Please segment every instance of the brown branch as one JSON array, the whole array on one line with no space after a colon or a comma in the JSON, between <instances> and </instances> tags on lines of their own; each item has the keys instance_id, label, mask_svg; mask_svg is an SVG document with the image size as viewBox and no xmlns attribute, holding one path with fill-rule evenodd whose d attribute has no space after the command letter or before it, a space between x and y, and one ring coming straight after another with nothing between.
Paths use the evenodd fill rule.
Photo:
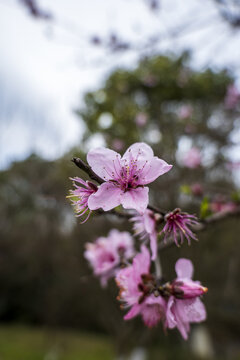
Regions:
<instances>
[{"instance_id":1,"label":"brown branch","mask_svg":"<svg viewBox=\"0 0 240 360\"><path fill-rule=\"evenodd\" d=\"M99 184L101 184L105 181L97 175L91 168L89 165L88 165L82 160L80 158L74 157L71 161L78 167L86 173L91 179L95 181Z\"/></svg>"}]
</instances>

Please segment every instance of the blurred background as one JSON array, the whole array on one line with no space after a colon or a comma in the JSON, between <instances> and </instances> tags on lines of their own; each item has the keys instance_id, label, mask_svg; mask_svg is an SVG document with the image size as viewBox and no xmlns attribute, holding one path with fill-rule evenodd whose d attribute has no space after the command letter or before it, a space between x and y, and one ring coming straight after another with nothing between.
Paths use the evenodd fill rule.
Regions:
<instances>
[{"instance_id":1,"label":"blurred background","mask_svg":"<svg viewBox=\"0 0 240 360\"><path fill-rule=\"evenodd\" d=\"M212 225L189 247L185 244L179 249L172 248L162 251L163 273L171 280L174 276L174 263L180 256L192 258L195 268L195 279L199 279L210 289L204 300L208 311L207 323L193 326L189 341L185 343L175 329L165 334L161 326L151 330L145 329L139 318L126 323L116 300L117 290L113 281L107 289L102 289L83 256L84 243L106 235L112 227L131 231L129 224L110 216L92 216L86 224L81 225L66 197L72 185L68 177L85 176L70 160L74 156L84 157L90 148L104 145L123 153L132 142L143 141L153 147L155 154L174 165L174 170L151 185L151 203L169 211L178 206L203 218L215 213L236 208L240 201L240 0L235 0L101 0L78 1L70 0L0 0L0 43L1 55L0 78L0 360L95 360L197 359L240 359L240 269L239 218L231 217Z\"/></svg>"}]
</instances>

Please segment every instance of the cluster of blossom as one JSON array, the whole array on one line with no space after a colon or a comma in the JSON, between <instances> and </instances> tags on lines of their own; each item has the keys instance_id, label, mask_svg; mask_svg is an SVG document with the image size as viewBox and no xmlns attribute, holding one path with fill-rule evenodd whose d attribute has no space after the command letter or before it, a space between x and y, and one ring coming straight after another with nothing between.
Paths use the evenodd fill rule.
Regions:
<instances>
[{"instance_id":1,"label":"cluster of blossom","mask_svg":"<svg viewBox=\"0 0 240 360\"><path fill-rule=\"evenodd\" d=\"M192 239L197 240L191 229L192 226L198 224L196 216L183 212L178 208L168 213L164 213L149 206L148 189L147 185L170 170L173 166L155 156L151 148L146 143L136 143L129 147L122 157L115 151L105 148L98 148L90 151L87 156L88 165L100 181L100 185L96 185L91 181L85 181L80 178L73 178L74 189L70 191L70 196L78 216L85 216L84 222L88 219L92 211L98 210L109 211L121 205L125 209L130 209L135 211L130 220L133 224L134 235L142 242L140 254L135 251L133 238L130 233L111 230L107 237L100 237L93 243L86 243L85 258L89 261L95 275L99 277L102 285L105 286L110 278L114 277L120 290L118 299L131 309L123 318L127 320L141 314L145 324L151 327L162 321L164 328L178 328L184 339L188 339L189 323L205 321L206 315L205 308L199 297L208 290L198 282L192 281L193 266L190 260L179 259L176 264L177 278L169 282L164 282L161 274L151 272L151 261L158 263L158 239L163 235L162 243L167 242L170 238L178 247L186 238L189 244ZM151 254L146 246L148 242L151 250ZM163 224L162 229L158 228Z\"/></svg>"}]
</instances>

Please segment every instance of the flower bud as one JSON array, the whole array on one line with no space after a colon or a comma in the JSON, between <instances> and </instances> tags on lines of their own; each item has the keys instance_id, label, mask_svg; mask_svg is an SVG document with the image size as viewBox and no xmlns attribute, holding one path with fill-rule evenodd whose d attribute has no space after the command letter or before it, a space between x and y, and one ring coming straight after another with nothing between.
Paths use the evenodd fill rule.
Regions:
<instances>
[{"instance_id":1,"label":"flower bud","mask_svg":"<svg viewBox=\"0 0 240 360\"><path fill-rule=\"evenodd\" d=\"M200 296L204 294L208 291L208 288L204 287L198 283L199 282L189 280L187 281L177 281L179 280L172 282L171 289L172 295L179 299L191 299Z\"/></svg>"}]
</instances>

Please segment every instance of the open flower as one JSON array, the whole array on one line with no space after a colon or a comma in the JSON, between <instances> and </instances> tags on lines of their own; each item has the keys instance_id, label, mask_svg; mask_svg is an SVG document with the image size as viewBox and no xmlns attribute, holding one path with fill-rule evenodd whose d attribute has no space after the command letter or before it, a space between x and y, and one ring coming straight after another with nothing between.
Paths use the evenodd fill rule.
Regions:
<instances>
[{"instance_id":1,"label":"open flower","mask_svg":"<svg viewBox=\"0 0 240 360\"><path fill-rule=\"evenodd\" d=\"M165 327L172 329L173 328L177 327L181 334L184 339L187 340L190 329L190 323L196 323L204 321L206 318L206 312L205 307L199 297L201 295L207 291L207 288L201 287L199 283L191 280L193 273L193 266L191 261L183 258L177 261L175 267L177 275L177 280L176 278L175 283L182 283L183 298L181 299L173 295L169 297L167 304Z\"/></svg>"},{"instance_id":2,"label":"open flower","mask_svg":"<svg viewBox=\"0 0 240 360\"><path fill-rule=\"evenodd\" d=\"M163 229L160 234L163 233L165 234L164 239L165 242L169 237L173 237L174 240L177 246L179 246L179 238L180 236L180 241L182 245L185 236L187 240L189 245L190 245L191 241L191 239L197 240L195 234L191 231L190 226L199 224L197 220L196 216L183 212L178 208L176 208L176 209L169 213L165 215L165 219L166 223Z\"/></svg>"},{"instance_id":3,"label":"open flower","mask_svg":"<svg viewBox=\"0 0 240 360\"><path fill-rule=\"evenodd\" d=\"M91 214L91 210L89 210L88 202L90 197L98 190L98 187L93 183L89 181L85 181L78 177L71 178L72 181L73 179L73 184L75 188L74 190L70 190L70 195L66 197L71 199L73 206L74 204L76 214L80 217L84 215L84 214L88 212L88 214L86 218L82 223L86 222Z\"/></svg>"},{"instance_id":4,"label":"open flower","mask_svg":"<svg viewBox=\"0 0 240 360\"><path fill-rule=\"evenodd\" d=\"M141 315L144 322L148 327L154 327L164 316L166 308L166 301L161 296L155 297L152 293L154 286L154 279L150 272L150 255L148 249L142 244L141 252L134 257L132 265L120 270L117 274L116 278L116 282L120 289L120 291L118 299L124 302L126 307L132 307L124 317L125 320L129 320L138 315Z\"/></svg>"},{"instance_id":5,"label":"open flower","mask_svg":"<svg viewBox=\"0 0 240 360\"><path fill-rule=\"evenodd\" d=\"M112 229L107 237L101 237L96 240L95 243L86 243L86 250L84 254L85 258L89 261L94 271L95 275L100 277L101 282L102 286L106 286L108 279L116 275L116 273L120 266L122 262L134 256L133 240L131 236L128 232L119 232L118 230Z\"/></svg>"},{"instance_id":6,"label":"open flower","mask_svg":"<svg viewBox=\"0 0 240 360\"><path fill-rule=\"evenodd\" d=\"M150 244L152 255L152 260L156 260L157 248L157 221L160 216L161 215L156 214L152 211L148 209L143 213L145 214L141 215L137 215L131 218L131 220L134 224L133 227L135 235L140 236L140 240L144 240L148 238L150 239Z\"/></svg>"},{"instance_id":7,"label":"open flower","mask_svg":"<svg viewBox=\"0 0 240 360\"><path fill-rule=\"evenodd\" d=\"M134 209L141 213L146 210L148 203L148 193L149 189L144 185L151 183L157 178L170 170L173 166L168 164L163 160L153 155L151 147L144 143L135 143L127 149L122 158L117 152L106 148L99 148L89 151L87 156L87 160L93 171L105 181L99 188L97 192L90 197L88 205L91 210L95 210L101 208L106 211L110 210L121 204L126 209Z\"/></svg>"}]
</instances>

